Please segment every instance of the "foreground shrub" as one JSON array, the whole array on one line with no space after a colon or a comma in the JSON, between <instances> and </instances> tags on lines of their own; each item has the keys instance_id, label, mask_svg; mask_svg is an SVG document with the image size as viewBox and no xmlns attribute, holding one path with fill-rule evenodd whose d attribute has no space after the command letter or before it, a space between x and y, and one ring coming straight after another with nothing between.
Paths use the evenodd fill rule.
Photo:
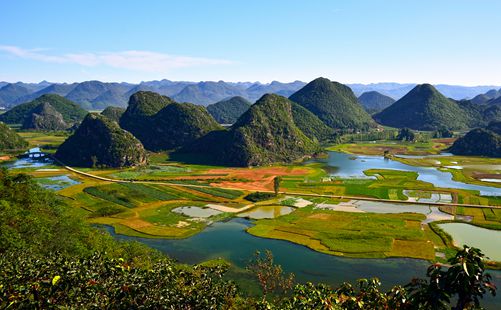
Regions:
<instances>
[{"instance_id":1,"label":"foreground shrub","mask_svg":"<svg viewBox=\"0 0 501 310\"><path fill-rule=\"evenodd\" d=\"M15 252L11 252L0 256L0 308L34 308L39 309L56 308L135 309L139 308L152 309L217 309L230 307L236 296L236 286L232 283L221 279L226 267L220 265L209 267L182 267L167 259L158 260L151 268L140 268L121 259L114 259L98 254L88 258L71 259L56 253L43 257Z\"/></svg>"}]
</instances>

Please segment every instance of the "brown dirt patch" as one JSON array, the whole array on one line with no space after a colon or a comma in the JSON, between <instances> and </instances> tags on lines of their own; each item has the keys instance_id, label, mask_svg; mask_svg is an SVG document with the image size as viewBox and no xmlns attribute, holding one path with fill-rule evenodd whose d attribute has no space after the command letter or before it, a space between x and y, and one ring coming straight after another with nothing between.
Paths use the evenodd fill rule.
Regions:
<instances>
[{"instance_id":1,"label":"brown dirt patch","mask_svg":"<svg viewBox=\"0 0 501 310\"><path fill-rule=\"evenodd\" d=\"M457 138L442 138L440 139L433 139L433 142L442 143L443 143L448 145L453 143L456 139Z\"/></svg>"},{"instance_id":2,"label":"brown dirt patch","mask_svg":"<svg viewBox=\"0 0 501 310\"><path fill-rule=\"evenodd\" d=\"M6 156L8 155L4 156L0 156L0 161L5 161L10 160L10 156Z\"/></svg>"},{"instance_id":3,"label":"brown dirt patch","mask_svg":"<svg viewBox=\"0 0 501 310\"><path fill-rule=\"evenodd\" d=\"M277 176L295 176L309 174L309 169L305 168L285 167L262 167L260 168L230 168L212 169L207 171L208 174L225 174L227 178L238 179L243 180L241 179L249 180L248 182L234 181L226 181L218 183L213 183L210 185L217 187L227 187L252 190L273 190L273 179Z\"/></svg>"},{"instance_id":4,"label":"brown dirt patch","mask_svg":"<svg viewBox=\"0 0 501 310\"><path fill-rule=\"evenodd\" d=\"M501 174L496 174L482 173L474 172L473 175L474 178L479 179L501 179Z\"/></svg>"}]
</instances>

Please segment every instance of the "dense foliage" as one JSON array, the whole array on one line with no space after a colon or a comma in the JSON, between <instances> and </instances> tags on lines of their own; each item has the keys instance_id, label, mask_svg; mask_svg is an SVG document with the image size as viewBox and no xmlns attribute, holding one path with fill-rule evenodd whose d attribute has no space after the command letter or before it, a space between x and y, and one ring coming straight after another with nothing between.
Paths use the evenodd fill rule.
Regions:
<instances>
[{"instance_id":1,"label":"dense foliage","mask_svg":"<svg viewBox=\"0 0 501 310\"><path fill-rule=\"evenodd\" d=\"M7 150L11 150L20 149L24 148L28 146L28 143L21 137L4 123L0 122L0 151Z\"/></svg>"},{"instance_id":2,"label":"dense foliage","mask_svg":"<svg viewBox=\"0 0 501 310\"><path fill-rule=\"evenodd\" d=\"M152 92L148 92L140 91L131 96L128 108L122 116L120 120L120 125L133 134L142 142L147 149L156 151L173 149L189 143L211 131L221 129L219 125L210 115L204 107L194 105L187 103L180 104L173 101L169 98Z\"/></svg>"},{"instance_id":3,"label":"dense foliage","mask_svg":"<svg viewBox=\"0 0 501 310\"><path fill-rule=\"evenodd\" d=\"M358 98L359 103L361 104L368 113L373 114L381 111L393 104L395 101L394 99L388 96L382 94L376 91L369 91L361 94Z\"/></svg>"},{"instance_id":4,"label":"dense foliage","mask_svg":"<svg viewBox=\"0 0 501 310\"><path fill-rule=\"evenodd\" d=\"M122 259L115 259L96 254L88 258L67 258L56 253L41 257L31 256L24 253L10 253L0 258L0 307L31 308L39 309L56 308L105 309L213 309L229 308L236 297L237 289L235 285L221 279L225 269L220 266L184 268L167 259L159 259L148 268L143 268Z\"/></svg>"},{"instance_id":5,"label":"dense foliage","mask_svg":"<svg viewBox=\"0 0 501 310\"><path fill-rule=\"evenodd\" d=\"M405 127L401 129L400 130L397 136L397 140L406 141L414 141L416 138L416 136L414 132L408 128Z\"/></svg>"},{"instance_id":6,"label":"dense foliage","mask_svg":"<svg viewBox=\"0 0 501 310\"><path fill-rule=\"evenodd\" d=\"M461 155L476 155L494 157L501 157L501 122L492 122L485 128L477 128L472 130L462 137L456 140L449 150L454 154Z\"/></svg>"},{"instance_id":7,"label":"dense foliage","mask_svg":"<svg viewBox=\"0 0 501 310\"><path fill-rule=\"evenodd\" d=\"M296 103L291 101L292 114L294 122L299 129L309 138L313 141L326 142L335 140L336 136L335 131L331 128L326 125L315 115L300 105Z\"/></svg>"},{"instance_id":8,"label":"dense foliage","mask_svg":"<svg viewBox=\"0 0 501 310\"><path fill-rule=\"evenodd\" d=\"M251 105L249 101L244 98L239 96L236 96L231 98L223 100L211 105L207 106L207 111L213 116L215 120L221 124L231 124L235 123L240 116L248 110Z\"/></svg>"},{"instance_id":9,"label":"dense foliage","mask_svg":"<svg viewBox=\"0 0 501 310\"><path fill-rule=\"evenodd\" d=\"M46 94L30 102L21 104L0 115L0 121L10 124L21 124L26 118L31 116L33 110L44 103L48 103L58 112L63 116L64 121L70 124L78 123L84 118L88 111L83 110L80 106L65 98L55 94Z\"/></svg>"},{"instance_id":10,"label":"dense foliage","mask_svg":"<svg viewBox=\"0 0 501 310\"><path fill-rule=\"evenodd\" d=\"M199 106L189 103L171 103L152 117L149 129L150 133L142 141L146 148L154 151L174 149L192 142L213 130L219 130L222 128L207 111L205 107Z\"/></svg>"},{"instance_id":11,"label":"dense foliage","mask_svg":"<svg viewBox=\"0 0 501 310\"><path fill-rule=\"evenodd\" d=\"M109 106L102 111L101 114L109 119L114 121L118 123L119 122L121 117L125 111L125 109L123 108L111 106Z\"/></svg>"},{"instance_id":12,"label":"dense foliage","mask_svg":"<svg viewBox=\"0 0 501 310\"><path fill-rule=\"evenodd\" d=\"M276 197L276 195L272 193L264 192L252 192L254 193L250 193L243 198L245 199L252 202L256 202L265 201Z\"/></svg>"},{"instance_id":13,"label":"dense foliage","mask_svg":"<svg viewBox=\"0 0 501 310\"><path fill-rule=\"evenodd\" d=\"M126 110L121 117L119 123L122 128L132 133L141 141L143 141L149 137L150 133L151 117L153 116L169 104L173 103L174 101L168 97L160 95L156 93L148 91L138 91L131 96Z\"/></svg>"},{"instance_id":14,"label":"dense foliage","mask_svg":"<svg viewBox=\"0 0 501 310\"><path fill-rule=\"evenodd\" d=\"M97 114L89 113L73 135L68 138L57 150L55 157L66 164L77 166L88 167L102 166L107 167L117 167L143 165L147 162L146 153L142 144L130 133L120 128L117 123L101 115Z\"/></svg>"},{"instance_id":15,"label":"dense foliage","mask_svg":"<svg viewBox=\"0 0 501 310\"><path fill-rule=\"evenodd\" d=\"M381 124L398 128L407 127L417 130L436 130L443 127L450 129L464 129L470 127L473 121L470 115L456 102L447 98L440 93L430 84L423 84L417 86L395 103L373 117Z\"/></svg>"},{"instance_id":16,"label":"dense foliage","mask_svg":"<svg viewBox=\"0 0 501 310\"><path fill-rule=\"evenodd\" d=\"M354 94L350 88L342 84L336 82L332 82L325 78L317 78L305 86L289 97L289 99L299 104L310 111L323 121L325 124L334 129L355 130L366 130L375 125L374 121L358 102Z\"/></svg>"},{"instance_id":17,"label":"dense foliage","mask_svg":"<svg viewBox=\"0 0 501 310\"><path fill-rule=\"evenodd\" d=\"M69 126L64 120L63 116L48 103L44 102L40 105L39 105L32 110L30 115L26 117L22 125L22 129L41 130L46 130L44 131L53 130L66 130Z\"/></svg>"},{"instance_id":18,"label":"dense foliage","mask_svg":"<svg viewBox=\"0 0 501 310\"><path fill-rule=\"evenodd\" d=\"M254 166L268 164L276 162L290 162L311 154L318 150L318 145L310 140L294 123L290 101L284 97L277 95L264 95L245 113L239 119L228 131L214 131L182 149L178 154L189 153L201 154L206 158L210 157L215 163L239 166Z\"/></svg>"}]
</instances>

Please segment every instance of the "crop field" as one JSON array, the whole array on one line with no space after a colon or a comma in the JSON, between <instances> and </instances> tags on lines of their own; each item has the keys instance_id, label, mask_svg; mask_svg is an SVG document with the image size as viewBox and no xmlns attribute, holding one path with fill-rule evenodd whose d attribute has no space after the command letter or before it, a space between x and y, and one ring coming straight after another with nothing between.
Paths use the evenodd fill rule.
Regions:
<instances>
[{"instance_id":1,"label":"crop field","mask_svg":"<svg viewBox=\"0 0 501 310\"><path fill-rule=\"evenodd\" d=\"M68 137L68 134L64 132L58 133L50 133L30 131L20 131L19 134L22 137L29 143L30 147L39 147L46 152L50 153L55 151L60 144Z\"/></svg>"},{"instance_id":2,"label":"crop field","mask_svg":"<svg viewBox=\"0 0 501 310\"><path fill-rule=\"evenodd\" d=\"M416 158L401 158L395 157L394 159L409 165L417 166L432 167L438 168L443 171L449 171L452 175L454 180L460 182L497 187L501 188L501 173L500 175L501 165L501 160L496 158L492 158L469 156L436 156L438 157ZM482 181L482 179L493 180L500 180L497 182L490 182Z\"/></svg>"},{"instance_id":3,"label":"crop field","mask_svg":"<svg viewBox=\"0 0 501 310\"><path fill-rule=\"evenodd\" d=\"M383 155L386 150L391 154L396 155L430 155L437 154L448 147L453 143L453 139L433 139L427 142L409 142L389 140L389 141L360 142L358 143L340 144L328 147L327 150L331 151L335 151L353 154L370 155Z\"/></svg>"},{"instance_id":4,"label":"crop field","mask_svg":"<svg viewBox=\"0 0 501 310\"><path fill-rule=\"evenodd\" d=\"M435 258L434 246L433 242L421 228L420 222L425 217L420 214L385 214L340 212L316 209L312 207L305 207L290 214L273 219L258 220L255 226L248 229L249 233L260 237L282 239L307 246L317 251L336 255L354 257L411 257L431 260Z\"/></svg>"}]
</instances>

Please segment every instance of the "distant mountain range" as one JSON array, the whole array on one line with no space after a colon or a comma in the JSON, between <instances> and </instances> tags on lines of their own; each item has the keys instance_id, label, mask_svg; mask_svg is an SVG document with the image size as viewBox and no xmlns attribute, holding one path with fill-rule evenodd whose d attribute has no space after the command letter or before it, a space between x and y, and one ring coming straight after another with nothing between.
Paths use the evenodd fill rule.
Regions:
<instances>
[{"instance_id":1,"label":"distant mountain range","mask_svg":"<svg viewBox=\"0 0 501 310\"><path fill-rule=\"evenodd\" d=\"M85 109L90 110L101 110L109 106L126 107L130 96L138 91L152 91L162 95L167 96L178 102L188 102L206 106L238 95L253 103L263 95L267 93L273 93L288 97L307 84L301 81L286 83L275 81L265 84L257 82L241 82L207 81L203 82L173 81L163 79L159 81L150 81L137 84L125 83L110 83L98 81L87 81L79 83L52 83L45 81L38 83L26 83L20 82L14 83L0 82L0 106L9 108L19 104L31 101L45 94L57 94L75 102ZM374 84L347 84L357 97L365 92L376 91L397 100L414 88L417 84L381 83ZM474 98L480 94L484 94L488 97L491 93L487 92L500 88L495 86L478 86L472 87L448 85L434 85L445 96L457 100Z\"/></svg>"}]
</instances>

